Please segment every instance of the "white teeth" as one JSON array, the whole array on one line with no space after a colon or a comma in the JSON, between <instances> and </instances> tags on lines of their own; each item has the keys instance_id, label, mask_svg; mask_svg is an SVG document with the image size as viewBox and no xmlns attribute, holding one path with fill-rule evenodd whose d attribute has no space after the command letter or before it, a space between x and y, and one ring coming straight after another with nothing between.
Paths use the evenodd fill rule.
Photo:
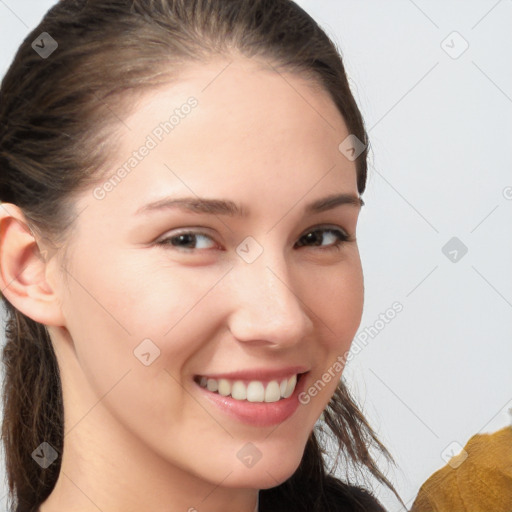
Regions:
<instances>
[{"instance_id":1,"label":"white teeth","mask_svg":"<svg viewBox=\"0 0 512 512\"><path fill-rule=\"evenodd\" d=\"M288 383L288 379L283 379L280 384L280 392L281 396L284 396L285 391Z\"/></svg>"},{"instance_id":2,"label":"white teeth","mask_svg":"<svg viewBox=\"0 0 512 512\"><path fill-rule=\"evenodd\" d=\"M267 386L265 390L265 402L275 402L279 400L281 398L280 389L279 385L277 381L271 381Z\"/></svg>"},{"instance_id":3,"label":"white teeth","mask_svg":"<svg viewBox=\"0 0 512 512\"><path fill-rule=\"evenodd\" d=\"M207 379L207 388L209 391L216 392L218 389L218 384L217 380L213 379Z\"/></svg>"},{"instance_id":4,"label":"white teeth","mask_svg":"<svg viewBox=\"0 0 512 512\"><path fill-rule=\"evenodd\" d=\"M247 400L251 402L264 402L264 392L265 392L263 383L258 381L251 381L247 387Z\"/></svg>"},{"instance_id":5,"label":"white teeth","mask_svg":"<svg viewBox=\"0 0 512 512\"><path fill-rule=\"evenodd\" d=\"M269 403L276 402L284 398L289 398L293 393L295 389L297 381L297 375L294 375L290 378L279 381L275 380L268 382L265 387L264 383L260 381L250 381L247 386L243 381L238 380L233 382L226 379L217 379L202 377L198 380L200 386L207 389L212 392L216 392L223 396L227 396L231 395L233 399L252 402L264 402Z\"/></svg>"},{"instance_id":6,"label":"white teeth","mask_svg":"<svg viewBox=\"0 0 512 512\"><path fill-rule=\"evenodd\" d=\"M297 376L293 375L288 381L287 386L283 395L284 398L287 398L292 395L293 392L295 388L297 380Z\"/></svg>"},{"instance_id":7,"label":"white teeth","mask_svg":"<svg viewBox=\"0 0 512 512\"><path fill-rule=\"evenodd\" d=\"M231 394L232 398L239 400L245 400L247 397L247 391L246 387L243 382L239 381L235 381L232 387Z\"/></svg>"},{"instance_id":8,"label":"white teeth","mask_svg":"<svg viewBox=\"0 0 512 512\"><path fill-rule=\"evenodd\" d=\"M228 396L231 392L231 386L230 382L225 379L220 379L218 382L218 393L223 396Z\"/></svg>"}]
</instances>

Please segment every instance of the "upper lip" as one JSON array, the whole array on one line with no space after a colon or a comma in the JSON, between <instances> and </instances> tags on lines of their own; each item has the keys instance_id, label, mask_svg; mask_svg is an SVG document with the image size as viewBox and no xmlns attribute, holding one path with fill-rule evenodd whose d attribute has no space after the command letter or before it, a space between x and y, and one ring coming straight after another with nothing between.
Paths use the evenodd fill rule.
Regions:
<instances>
[{"instance_id":1,"label":"upper lip","mask_svg":"<svg viewBox=\"0 0 512 512\"><path fill-rule=\"evenodd\" d=\"M296 374L304 373L308 371L308 368L304 366L291 366L273 369L265 368L258 368L242 370L226 373L212 373L198 374L197 376L215 379L240 380L251 380L268 381L289 378Z\"/></svg>"}]
</instances>

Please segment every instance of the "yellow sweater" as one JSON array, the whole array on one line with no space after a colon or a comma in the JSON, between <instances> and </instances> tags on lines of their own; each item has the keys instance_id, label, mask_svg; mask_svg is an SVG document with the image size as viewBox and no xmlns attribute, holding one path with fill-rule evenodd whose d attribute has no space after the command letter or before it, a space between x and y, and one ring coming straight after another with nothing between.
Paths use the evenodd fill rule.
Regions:
<instances>
[{"instance_id":1,"label":"yellow sweater","mask_svg":"<svg viewBox=\"0 0 512 512\"><path fill-rule=\"evenodd\" d=\"M448 464L432 475L421 487L410 512L512 512L512 426L502 429L492 434L477 434L470 439L464 448L465 452L451 459Z\"/></svg>"}]
</instances>

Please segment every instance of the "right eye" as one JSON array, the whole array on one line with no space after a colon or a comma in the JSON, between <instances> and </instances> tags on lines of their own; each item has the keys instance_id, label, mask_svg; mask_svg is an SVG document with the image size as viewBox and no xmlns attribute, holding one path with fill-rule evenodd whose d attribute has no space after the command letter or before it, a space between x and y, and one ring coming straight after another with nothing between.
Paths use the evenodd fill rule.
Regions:
<instances>
[{"instance_id":1,"label":"right eye","mask_svg":"<svg viewBox=\"0 0 512 512\"><path fill-rule=\"evenodd\" d=\"M205 242L202 243L203 247L196 247L199 240L209 240L213 242L213 239L208 235L202 232L186 231L181 232L167 237L157 242L156 245L158 245L171 248L174 247L183 252L192 252L196 250L206 250L209 248L204 246Z\"/></svg>"}]
</instances>

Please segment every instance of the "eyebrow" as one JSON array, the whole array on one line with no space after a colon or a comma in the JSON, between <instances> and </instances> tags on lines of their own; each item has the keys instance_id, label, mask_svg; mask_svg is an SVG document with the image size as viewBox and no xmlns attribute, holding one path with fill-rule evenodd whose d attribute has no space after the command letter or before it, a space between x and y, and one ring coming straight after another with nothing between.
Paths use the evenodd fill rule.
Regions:
<instances>
[{"instance_id":1,"label":"eyebrow","mask_svg":"<svg viewBox=\"0 0 512 512\"><path fill-rule=\"evenodd\" d=\"M230 200L195 197L171 198L167 197L143 206L136 211L136 215L150 213L150 212L177 208L193 213L246 217L249 217L249 210L242 205L240 205ZM333 209L338 206L343 205L348 205L360 208L364 205L364 201L360 197L350 194L337 194L324 197L306 205L305 212L309 214L318 213Z\"/></svg>"}]
</instances>

